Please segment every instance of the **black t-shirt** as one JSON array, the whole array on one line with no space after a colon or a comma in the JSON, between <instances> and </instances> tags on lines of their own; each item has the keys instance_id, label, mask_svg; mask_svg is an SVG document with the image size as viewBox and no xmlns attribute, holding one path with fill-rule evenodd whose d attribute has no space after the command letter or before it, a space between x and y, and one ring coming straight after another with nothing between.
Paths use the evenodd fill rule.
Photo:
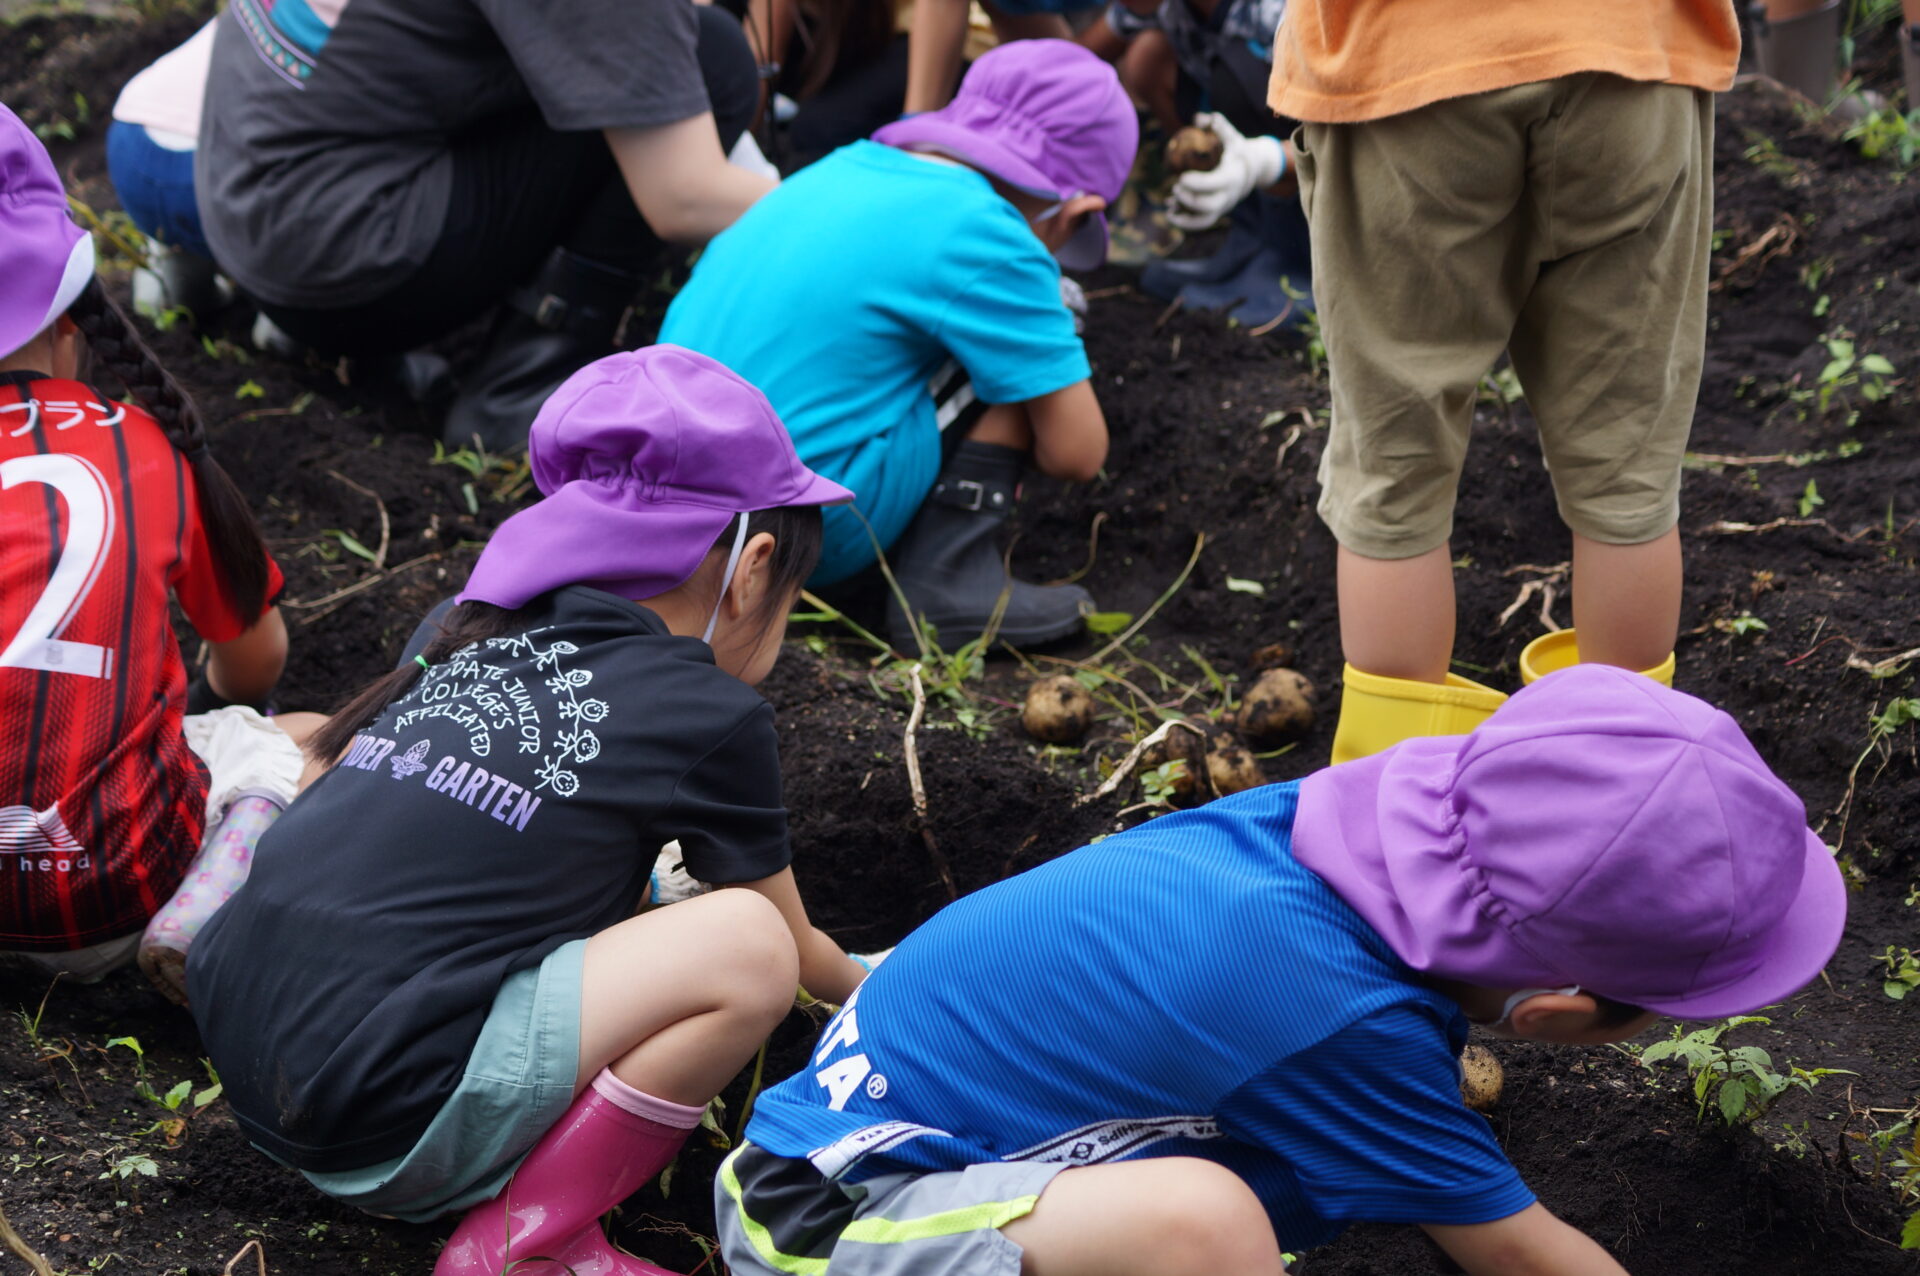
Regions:
<instances>
[{"instance_id":1,"label":"black t-shirt","mask_svg":"<svg viewBox=\"0 0 1920 1276\"><path fill-rule=\"evenodd\" d=\"M534 111L556 133L656 127L697 116L710 108L696 52L698 21L692 0L324 0L297 5L261 0L231 0L217 22L195 161L195 190L205 233L223 269L255 296L290 307L343 308L384 297L426 260L447 222L456 148L505 119Z\"/></svg>"},{"instance_id":2,"label":"black t-shirt","mask_svg":"<svg viewBox=\"0 0 1920 1276\"><path fill-rule=\"evenodd\" d=\"M458 1084L496 992L508 974L533 967L564 942L600 931L632 914L661 845L678 838L693 877L716 885L761 879L791 862L771 709L753 690L716 667L705 642L671 635L652 611L597 590L574 586L538 598L524 631L466 647L424 673L262 837L248 883L206 924L187 968L194 1014L239 1122L256 1144L303 1170L360 1169L407 1152ZM406 661L438 631L432 616L415 634Z\"/></svg>"}]
</instances>

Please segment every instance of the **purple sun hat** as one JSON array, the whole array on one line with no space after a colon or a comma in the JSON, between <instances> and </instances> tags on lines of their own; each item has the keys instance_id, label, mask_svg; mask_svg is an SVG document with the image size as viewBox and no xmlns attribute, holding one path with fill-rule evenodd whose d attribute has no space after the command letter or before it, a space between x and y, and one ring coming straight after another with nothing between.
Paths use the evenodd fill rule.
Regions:
<instances>
[{"instance_id":1,"label":"purple sun hat","mask_svg":"<svg viewBox=\"0 0 1920 1276\"><path fill-rule=\"evenodd\" d=\"M534 480L546 499L513 515L494 532L458 599L518 608L542 593L570 584L589 585L631 599L648 599L682 584L693 574L724 531L744 512L778 507L834 504L853 500L852 492L814 473L800 462L785 427L761 392L715 360L678 346L660 345L604 357L575 373L546 400L530 430L529 453Z\"/></svg>"},{"instance_id":2,"label":"purple sun hat","mask_svg":"<svg viewBox=\"0 0 1920 1276\"><path fill-rule=\"evenodd\" d=\"M981 56L967 72L954 99L942 109L905 118L877 130L872 139L897 148L933 152L964 161L1037 198L1065 201L1082 194L1097 194L1113 205L1125 185L1138 145L1138 115L1112 67L1082 45L1059 39L1034 39L1002 45ZM1109 242L1105 217L1097 213L1087 219L1058 255L1062 265L1075 270L1092 269L1104 262Z\"/></svg>"},{"instance_id":3,"label":"purple sun hat","mask_svg":"<svg viewBox=\"0 0 1920 1276\"><path fill-rule=\"evenodd\" d=\"M1317 772L1304 780L1292 846L1296 859L1326 881L1411 967L1429 974L1495 988L1579 986L1589 991L1676 1017L1720 1018L1783 1000L1817 975L1837 947L1846 919L1845 885L1833 855L1806 826L1804 805L1766 766L1728 714L1638 674L1600 665L1577 665L1524 688L1471 735L1413 739L1381 754Z\"/></svg>"},{"instance_id":4,"label":"purple sun hat","mask_svg":"<svg viewBox=\"0 0 1920 1276\"><path fill-rule=\"evenodd\" d=\"M0 280L0 356L18 350L63 315L96 271L92 238L72 220L62 184L47 149L13 111L0 104Z\"/></svg>"}]
</instances>

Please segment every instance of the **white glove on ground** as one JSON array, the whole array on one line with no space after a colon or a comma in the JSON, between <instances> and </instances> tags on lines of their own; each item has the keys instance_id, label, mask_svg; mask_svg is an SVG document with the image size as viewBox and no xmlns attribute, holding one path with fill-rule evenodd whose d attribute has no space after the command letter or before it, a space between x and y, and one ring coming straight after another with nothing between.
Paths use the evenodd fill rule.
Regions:
<instances>
[{"instance_id":1,"label":"white glove on ground","mask_svg":"<svg viewBox=\"0 0 1920 1276\"><path fill-rule=\"evenodd\" d=\"M1221 113L1196 115L1196 126L1210 128L1223 143L1223 155L1214 170L1185 172L1175 184L1167 219L1175 226L1188 231L1206 230L1217 222L1254 191L1275 184L1286 171L1287 159L1281 140L1266 134L1247 139Z\"/></svg>"},{"instance_id":2,"label":"white glove on ground","mask_svg":"<svg viewBox=\"0 0 1920 1276\"><path fill-rule=\"evenodd\" d=\"M693 879L686 870L679 841L675 840L667 843L658 855L651 877L651 903L656 906L676 903L711 891L712 887Z\"/></svg>"},{"instance_id":3,"label":"white glove on ground","mask_svg":"<svg viewBox=\"0 0 1920 1276\"><path fill-rule=\"evenodd\" d=\"M895 950L891 947L868 954L847 953L850 959L871 973L882 961Z\"/></svg>"}]
</instances>

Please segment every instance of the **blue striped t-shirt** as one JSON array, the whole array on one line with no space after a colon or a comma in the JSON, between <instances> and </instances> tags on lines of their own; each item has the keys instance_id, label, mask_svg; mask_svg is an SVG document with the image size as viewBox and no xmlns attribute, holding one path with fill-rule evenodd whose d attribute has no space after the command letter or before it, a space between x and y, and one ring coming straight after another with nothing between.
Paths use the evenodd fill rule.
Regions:
<instances>
[{"instance_id":1,"label":"blue striped t-shirt","mask_svg":"<svg viewBox=\"0 0 1920 1276\"><path fill-rule=\"evenodd\" d=\"M1050 1161L1079 1166L1147 1156L1202 1156L1235 1170L1264 1202L1283 1247L1323 1244L1354 1220L1468 1225L1508 1217L1534 1200L1480 1118L1460 1102L1457 1063L1468 1026L1454 1002L1424 986L1365 922L1289 852L1298 785L1269 785L1121 833L958 901L907 938L828 1025L806 1070L761 1095L746 1136L776 1155L809 1158L823 1174L854 1182L885 1173L949 1170L996 1160Z\"/></svg>"}]
</instances>

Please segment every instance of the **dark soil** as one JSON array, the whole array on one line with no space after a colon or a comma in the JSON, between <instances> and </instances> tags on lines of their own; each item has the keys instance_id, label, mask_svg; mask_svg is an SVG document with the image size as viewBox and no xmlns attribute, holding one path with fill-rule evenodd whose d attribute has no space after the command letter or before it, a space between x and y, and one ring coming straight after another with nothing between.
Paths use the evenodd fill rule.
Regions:
<instances>
[{"instance_id":1,"label":"dark soil","mask_svg":"<svg viewBox=\"0 0 1920 1276\"><path fill-rule=\"evenodd\" d=\"M1883 996L1878 953L1920 941L1912 884L1920 879L1920 752L1912 725L1874 742L1868 722L1895 697L1917 695L1908 665L1863 669L1920 644L1920 458L1911 381L1920 363L1920 186L1868 160L1768 90L1744 87L1721 101L1713 328L1684 498L1689 560L1678 682L1737 715L1858 880L1847 937L1825 977L1737 1038L1804 1066L1851 1069L1734 1132L1697 1121L1685 1076L1614 1051L1501 1046L1508 1091L1492 1117L1515 1162L1546 1204L1646 1276L1913 1272L1920 1263L1894 1246L1904 1214L1865 1137L1920 1101L1920 1007ZM1032 483L1015 555L1036 579L1080 570L1099 531L1088 584L1104 609L1144 616L1206 538L1192 574L1108 668L1160 704L1203 716L1224 707L1205 667L1243 687L1254 648L1285 640L1320 691L1321 721L1295 749L1264 762L1271 779L1301 776L1326 757L1340 678L1330 540L1312 512L1328 399L1299 339L1252 336L1203 317L1163 314L1116 277L1096 279L1089 347L1115 439L1107 479L1077 489ZM445 1228L386 1224L335 1205L250 1149L217 1099L173 1129L174 1114L137 1093L135 1055L109 1039L137 1037L154 1091L205 1078L191 1022L128 975L85 989L46 985L0 975L0 1004L26 1013L0 1024L0 1144L11 1221L57 1268L210 1274L257 1236L275 1272L424 1274ZM246 348L244 306L200 334L177 326L154 340L211 412L221 459L252 494L286 574L295 653L279 698L286 708L327 708L392 659L420 614L462 580L478 546L526 490L512 463L436 461L428 414L341 366L290 365ZM844 629L823 626L793 645L764 690L780 711L800 876L821 924L856 951L890 945L948 898L914 815L902 760L906 694ZM998 659L969 688L968 722L937 694L920 737L931 833L962 892L1021 870L1111 829L1138 789L1078 807L1134 726L1115 709L1083 750L1041 750L1018 727L1023 666ZM1539 595L1499 623L1525 582L1569 556L1524 406L1487 397L1458 507L1461 668L1510 687L1520 646L1541 631ZM142 24L64 15L26 19L0 40L0 98L45 129L74 193L103 214L115 206L100 157L105 115L122 79L191 31L197 8ZM618 1225L629 1245L687 1271L700 1262L716 1148L685 1155L667 1199L651 1187L627 1206ZM1313 1274L1449 1271L1413 1230L1367 1227L1305 1257ZM1819 400L1826 335L1890 360L1896 372L1876 403L1857 379ZM798 1010L771 1043L768 1077L794 1071L816 1025ZM1898 74L1879 41L1863 43L1861 71L1882 88ZM1095 654L1087 642L1033 658L1036 665ZM731 1131L745 1095L745 1076L729 1092ZM379 555L379 566L350 551L338 533ZM1563 584L1550 614L1570 621Z\"/></svg>"}]
</instances>

